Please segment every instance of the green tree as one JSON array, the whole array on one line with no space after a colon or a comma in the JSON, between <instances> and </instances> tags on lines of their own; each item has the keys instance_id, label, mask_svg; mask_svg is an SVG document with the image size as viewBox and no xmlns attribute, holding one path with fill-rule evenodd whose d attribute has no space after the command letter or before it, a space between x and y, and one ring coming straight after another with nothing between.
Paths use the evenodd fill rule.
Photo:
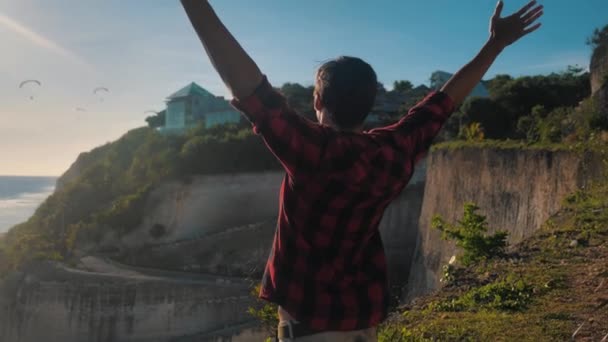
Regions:
<instances>
[{"instance_id":1,"label":"green tree","mask_svg":"<svg viewBox=\"0 0 608 342\"><path fill-rule=\"evenodd\" d=\"M150 128L156 128L161 127L165 125L165 119L166 111L164 110L154 115L148 116L145 120Z\"/></svg>"},{"instance_id":2,"label":"green tree","mask_svg":"<svg viewBox=\"0 0 608 342\"><path fill-rule=\"evenodd\" d=\"M410 81L406 80L396 80L395 82L394 80L393 86L394 90L400 92L407 92L413 89L413 85Z\"/></svg>"},{"instance_id":3,"label":"green tree","mask_svg":"<svg viewBox=\"0 0 608 342\"><path fill-rule=\"evenodd\" d=\"M509 137L512 131L511 127L512 125L506 112L497 102L489 98L473 97L466 99L460 110L464 115L465 123L477 122L483 127L484 131L485 137L492 139L501 139Z\"/></svg>"},{"instance_id":4,"label":"green tree","mask_svg":"<svg viewBox=\"0 0 608 342\"><path fill-rule=\"evenodd\" d=\"M561 142L563 138L574 131L572 116L573 109L566 107L560 107L552 110L543 117L536 115L536 124L539 140L546 143L554 143Z\"/></svg>"},{"instance_id":5,"label":"green tree","mask_svg":"<svg viewBox=\"0 0 608 342\"><path fill-rule=\"evenodd\" d=\"M313 103L313 99L314 87L311 86L305 87L297 83L285 83L280 89L281 93L285 96L289 105L298 113L312 120L316 120L316 115L314 109Z\"/></svg>"},{"instance_id":6,"label":"green tree","mask_svg":"<svg viewBox=\"0 0 608 342\"><path fill-rule=\"evenodd\" d=\"M526 136L535 137L534 129L522 131L525 125L531 123L535 116L532 112L534 107L540 104L544 107L546 114L557 108L564 107L576 107L582 100L590 95L590 88L589 73L585 72L578 66L570 66L564 72L547 75L529 76L513 78L507 75L499 75L487 82L490 94L490 99L484 102L464 104L462 110L470 117L468 121L479 121L485 129L487 138L520 138ZM488 113L490 108L495 108L494 113L500 113L500 116L488 117L479 117L483 112ZM519 122L520 118L530 116Z\"/></svg>"},{"instance_id":7,"label":"green tree","mask_svg":"<svg viewBox=\"0 0 608 342\"><path fill-rule=\"evenodd\" d=\"M523 139L524 139L528 142L533 143L538 141L539 137L536 120L532 115L526 115L528 116L523 116L518 119L517 126L517 131Z\"/></svg>"},{"instance_id":8,"label":"green tree","mask_svg":"<svg viewBox=\"0 0 608 342\"><path fill-rule=\"evenodd\" d=\"M587 40L587 44L594 50L600 46L607 45L608 45L608 25L607 25L602 28L603 29L596 28L593 33Z\"/></svg>"},{"instance_id":9,"label":"green tree","mask_svg":"<svg viewBox=\"0 0 608 342\"><path fill-rule=\"evenodd\" d=\"M505 74L501 74L497 75L492 79L486 82L486 85L491 97L495 98L498 94L502 92L503 87L504 87L510 82L513 80L513 77L509 75Z\"/></svg>"}]
</instances>

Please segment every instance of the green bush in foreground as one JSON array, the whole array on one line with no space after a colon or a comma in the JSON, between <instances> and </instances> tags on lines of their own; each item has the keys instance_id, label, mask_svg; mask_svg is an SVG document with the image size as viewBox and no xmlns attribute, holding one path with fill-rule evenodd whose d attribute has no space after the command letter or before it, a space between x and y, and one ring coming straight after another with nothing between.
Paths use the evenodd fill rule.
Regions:
<instances>
[{"instance_id":1,"label":"green bush in foreground","mask_svg":"<svg viewBox=\"0 0 608 342\"><path fill-rule=\"evenodd\" d=\"M460 297L452 298L436 303L429 304L429 309L436 311L474 311L482 309L490 309L508 311L517 311L526 308L529 303L532 296L533 287L522 280L516 280L507 279L489 284L471 290Z\"/></svg>"},{"instance_id":2,"label":"green bush in foreground","mask_svg":"<svg viewBox=\"0 0 608 342\"><path fill-rule=\"evenodd\" d=\"M478 207L473 203L465 203L463 219L454 224L447 223L444 219L437 215L432 218L432 227L441 231L443 239L450 240L455 240L457 246L463 248L463 254L461 258L462 264L466 266L478 261L502 255L506 246L506 240L508 233L504 231L499 231L492 235L485 235L488 230L486 218L485 216L477 214Z\"/></svg>"},{"instance_id":3,"label":"green bush in foreground","mask_svg":"<svg viewBox=\"0 0 608 342\"><path fill-rule=\"evenodd\" d=\"M261 299L258 296L260 289L261 285L259 284L250 290L250 295L256 299L256 304L253 306L248 308L248 313L255 318L261 323L263 327L270 336L275 336L277 327L279 322L278 315L278 306L274 304Z\"/></svg>"}]
</instances>

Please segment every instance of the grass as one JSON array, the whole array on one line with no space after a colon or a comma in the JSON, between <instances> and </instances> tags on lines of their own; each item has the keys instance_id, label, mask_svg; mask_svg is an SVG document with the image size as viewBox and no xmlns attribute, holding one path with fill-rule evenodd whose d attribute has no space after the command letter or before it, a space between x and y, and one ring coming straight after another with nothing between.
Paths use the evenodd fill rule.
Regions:
<instances>
[{"instance_id":1,"label":"grass","mask_svg":"<svg viewBox=\"0 0 608 342\"><path fill-rule=\"evenodd\" d=\"M485 148L507 150L538 150L563 151L572 150L574 145L561 143L543 143L531 144L524 141L516 140L497 140L485 139L487 140L476 141L456 140L444 142L433 145L431 149L432 151L439 150L456 150L466 148Z\"/></svg>"},{"instance_id":2,"label":"grass","mask_svg":"<svg viewBox=\"0 0 608 342\"><path fill-rule=\"evenodd\" d=\"M431 147L431 151L446 150L450 151L467 148L489 149L510 150L531 150L554 151L584 151L588 150L605 152L606 144L597 142L559 143L536 143L532 144L521 140L495 140L485 139L487 140L476 141L454 140L435 144Z\"/></svg>"},{"instance_id":3,"label":"grass","mask_svg":"<svg viewBox=\"0 0 608 342\"><path fill-rule=\"evenodd\" d=\"M549 220L534 236L511 248L504 259L487 261L459 270L457 278L451 283L435 293L419 299L411 305L402 307L383 324L379 333L379 341L557 341L569 340L578 327L584 323L574 338L600 341L608 332L608 273L608 183L596 183L569 196L564 202L563 209Z\"/></svg>"}]
</instances>

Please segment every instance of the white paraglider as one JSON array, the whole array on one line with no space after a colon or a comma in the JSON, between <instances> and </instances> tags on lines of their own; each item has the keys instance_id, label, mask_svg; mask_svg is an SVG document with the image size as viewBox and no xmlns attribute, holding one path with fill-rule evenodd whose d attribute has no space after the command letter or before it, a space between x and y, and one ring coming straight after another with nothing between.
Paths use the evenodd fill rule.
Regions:
<instances>
[{"instance_id":1,"label":"white paraglider","mask_svg":"<svg viewBox=\"0 0 608 342\"><path fill-rule=\"evenodd\" d=\"M19 86L20 89L27 89L29 96L30 100L34 100L34 88L41 87L42 85L40 81L35 79L31 79L29 80L25 80L20 83Z\"/></svg>"}]
</instances>

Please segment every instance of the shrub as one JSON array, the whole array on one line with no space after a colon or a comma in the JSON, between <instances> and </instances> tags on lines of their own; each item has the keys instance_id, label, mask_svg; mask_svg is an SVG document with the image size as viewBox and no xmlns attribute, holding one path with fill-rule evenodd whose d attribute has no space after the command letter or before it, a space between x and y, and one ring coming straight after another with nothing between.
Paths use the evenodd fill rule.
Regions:
<instances>
[{"instance_id":1,"label":"shrub","mask_svg":"<svg viewBox=\"0 0 608 342\"><path fill-rule=\"evenodd\" d=\"M463 254L460 259L465 266L481 260L503 255L508 233L504 231L499 231L492 235L486 235L488 228L485 216L477 214L478 207L472 203L464 203L464 218L455 224L450 224L444 221L444 219L437 215L432 218L432 227L441 231L443 240L455 240L457 246L463 248Z\"/></svg>"},{"instance_id":2,"label":"shrub","mask_svg":"<svg viewBox=\"0 0 608 342\"><path fill-rule=\"evenodd\" d=\"M478 122L473 122L468 125L464 127L463 128L461 134L462 138L463 138L467 141L482 141L484 138L484 131L480 123Z\"/></svg>"},{"instance_id":3,"label":"shrub","mask_svg":"<svg viewBox=\"0 0 608 342\"><path fill-rule=\"evenodd\" d=\"M482 309L489 309L505 311L516 311L525 309L530 302L533 291L533 287L522 280L505 279L500 281L488 284L471 290L459 297L451 298L438 303L432 303L429 308L436 311L476 311Z\"/></svg>"},{"instance_id":4,"label":"shrub","mask_svg":"<svg viewBox=\"0 0 608 342\"><path fill-rule=\"evenodd\" d=\"M596 28L593 33L587 40L587 44L594 50L603 45L604 45L608 44L608 25L607 25L602 28L603 29Z\"/></svg>"},{"instance_id":5,"label":"shrub","mask_svg":"<svg viewBox=\"0 0 608 342\"><path fill-rule=\"evenodd\" d=\"M531 115L525 116L520 117L517 123L517 133L527 141L531 143L537 142L539 139L539 135L537 127L535 118Z\"/></svg>"},{"instance_id":6,"label":"shrub","mask_svg":"<svg viewBox=\"0 0 608 342\"><path fill-rule=\"evenodd\" d=\"M272 336L276 336L276 330L279 322L278 315L278 306L274 304L261 299L257 296L260 291L261 285L257 285L251 289L250 294L252 296L256 299L256 304L253 306L248 308L248 313L255 318L260 321L265 330Z\"/></svg>"}]
</instances>

